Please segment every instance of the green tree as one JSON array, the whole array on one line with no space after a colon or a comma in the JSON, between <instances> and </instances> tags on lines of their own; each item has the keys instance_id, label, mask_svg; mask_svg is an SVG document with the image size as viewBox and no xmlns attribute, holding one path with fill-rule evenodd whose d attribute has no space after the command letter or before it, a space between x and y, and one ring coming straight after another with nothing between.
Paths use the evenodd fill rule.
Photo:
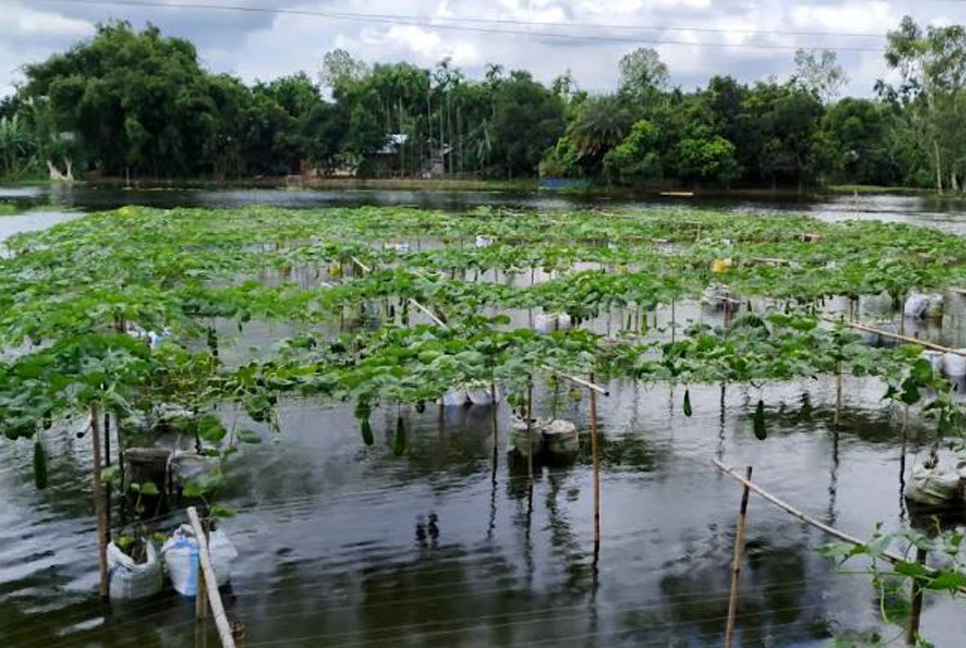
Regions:
<instances>
[{"instance_id":1,"label":"green tree","mask_svg":"<svg viewBox=\"0 0 966 648\"><path fill-rule=\"evenodd\" d=\"M625 184L657 180L662 177L661 157L658 148L658 129L650 120L640 120L633 125L629 134L623 141L608 152L603 159L603 168L609 178Z\"/></svg>"},{"instance_id":2,"label":"green tree","mask_svg":"<svg viewBox=\"0 0 966 648\"><path fill-rule=\"evenodd\" d=\"M739 168L735 158L735 146L722 136L715 134L705 127L696 127L689 135L678 144L676 151L679 167L683 178L696 182L707 181L727 185L739 176Z\"/></svg>"},{"instance_id":3,"label":"green tree","mask_svg":"<svg viewBox=\"0 0 966 648\"><path fill-rule=\"evenodd\" d=\"M899 88L893 88L884 83L879 84L880 93L896 98L913 117L915 127L922 133L921 142L930 156L937 191L942 192L947 178L949 187L955 190L962 185L966 169L962 153L966 140L962 127L965 106L963 96L966 79L966 29L960 25L922 28L906 15L897 30L889 32L885 58L889 67L898 71L901 77Z\"/></svg>"}]
</instances>

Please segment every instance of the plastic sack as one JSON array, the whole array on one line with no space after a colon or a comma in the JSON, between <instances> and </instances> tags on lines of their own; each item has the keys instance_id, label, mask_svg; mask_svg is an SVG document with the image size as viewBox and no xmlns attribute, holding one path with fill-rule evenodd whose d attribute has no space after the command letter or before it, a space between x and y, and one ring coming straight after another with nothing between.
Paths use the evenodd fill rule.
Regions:
<instances>
[{"instance_id":1,"label":"plastic sack","mask_svg":"<svg viewBox=\"0 0 966 648\"><path fill-rule=\"evenodd\" d=\"M491 387L487 385L466 386L466 394L472 405L483 406L493 405L493 393L491 393ZM501 399L501 394L498 387L495 391L496 400L498 403Z\"/></svg>"},{"instance_id":2,"label":"plastic sack","mask_svg":"<svg viewBox=\"0 0 966 648\"><path fill-rule=\"evenodd\" d=\"M444 394L440 401L443 406L448 408L455 407L461 407L465 406L468 400L467 392L465 388L453 388L444 393Z\"/></svg>"},{"instance_id":3,"label":"plastic sack","mask_svg":"<svg viewBox=\"0 0 966 648\"><path fill-rule=\"evenodd\" d=\"M955 377L966 376L966 356L955 353L948 352L943 355L943 372L948 376Z\"/></svg>"},{"instance_id":4,"label":"plastic sack","mask_svg":"<svg viewBox=\"0 0 966 648\"><path fill-rule=\"evenodd\" d=\"M557 313L555 314L537 314L534 318L534 327L537 332L543 334L548 334L555 331L569 330L572 326L572 321L570 316L565 313Z\"/></svg>"},{"instance_id":5,"label":"plastic sack","mask_svg":"<svg viewBox=\"0 0 966 648\"><path fill-rule=\"evenodd\" d=\"M920 357L930 362L930 364L934 373L940 373L943 371L944 363L944 354L942 351L930 350L927 349L922 352Z\"/></svg>"},{"instance_id":6,"label":"plastic sack","mask_svg":"<svg viewBox=\"0 0 966 648\"><path fill-rule=\"evenodd\" d=\"M938 318L942 317L944 306L942 295L934 294L930 294L912 293L905 302L903 311L905 317L914 319L929 318Z\"/></svg>"},{"instance_id":7,"label":"plastic sack","mask_svg":"<svg viewBox=\"0 0 966 648\"><path fill-rule=\"evenodd\" d=\"M142 563L136 563L133 558L125 553L113 542L109 543L107 550L107 558L109 585L109 595L111 600L137 599L155 595L163 589L163 568L154 542L148 541L146 545L146 561Z\"/></svg>"},{"instance_id":8,"label":"plastic sack","mask_svg":"<svg viewBox=\"0 0 966 648\"><path fill-rule=\"evenodd\" d=\"M909 485L905 490L904 494L906 498L921 505L933 507L944 506L956 501L963 502L963 467L956 470L948 470L919 468L914 471Z\"/></svg>"},{"instance_id":9,"label":"plastic sack","mask_svg":"<svg viewBox=\"0 0 966 648\"><path fill-rule=\"evenodd\" d=\"M186 524L180 526L162 548L162 554L174 589L183 596L192 597L197 595L199 566L198 545L191 526ZM210 533L208 539L209 552L217 586L222 587L230 580L232 564L239 554L223 531L217 530Z\"/></svg>"}]
</instances>

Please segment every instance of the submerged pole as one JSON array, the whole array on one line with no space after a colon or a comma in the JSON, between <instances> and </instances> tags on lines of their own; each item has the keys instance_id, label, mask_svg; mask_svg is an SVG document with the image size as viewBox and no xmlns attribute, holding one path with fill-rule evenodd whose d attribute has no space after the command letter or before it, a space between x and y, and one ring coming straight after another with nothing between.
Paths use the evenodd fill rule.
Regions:
<instances>
[{"instance_id":1,"label":"submerged pole","mask_svg":"<svg viewBox=\"0 0 966 648\"><path fill-rule=\"evenodd\" d=\"M597 411L597 392L593 389L589 389L590 397L590 411L591 439L593 462L593 488L594 510L594 545L595 559L599 552L600 542L600 464L598 430ZM594 382L593 373L590 377L590 383Z\"/></svg>"},{"instance_id":2,"label":"submerged pole","mask_svg":"<svg viewBox=\"0 0 966 648\"><path fill-rule=\"evenodd\" d=\"M840 360L837 367L835 387L836 389L836 398L833 424L837 429L840 425L841 418L842 396L843 389L842 376L842 364Z\"/></svg>"},{"instance_id":3,"label":"submerged pole","mask_svg":"<svg viewBox=\"0 0 966 648\"><path fill-rule=\"evenodd\" d=\"M492 479L494 483L496 482L498 455L498 433L497 410L496 389L495 382L491 382L491 423L493 448L492 453Z\"/></svg>"},{"instance_id":4,"label":"submerged pole","mask_svg":"<svg viewBox=\"0 0 966 648\"><path fill-rule=\"evenodd\" d=\"M107 563L107 522L104 501L104 492L101 477L102 463L99 410L97 401L90 403L91 429L91 434L93 453L92 481L95 513L96 518L99 565L99 592L103 601L109 600L109 577Z\"/></svg>"},{"instance_id":5,"label":"submerged pole","mask_svg":"<svg viewBox=\"0 0 966 648\"><path fill-rule=\"evenodd\" d=\"M527 455L528 465L528 477L532 487L533 473L533 452L532 429L532 410L533 388L532 377L528 377L528 389L526 414L527 428L527 435L528 451Z\"/></svg>"},{"instance_id":6,"label":"submerged pole","mask_svg":"<svg viewBox=\"0 0 966 648\"><path fill-rule=\"evenodd\" d=\"M732 568L732 574L728 616L725 640L725 648L731 648L733 643L734 628L737 614L738 592L739 581L743 560L748 503L750 491L749 486L744 484L736 530ZM746 480L750 482L752 476L753 468L749 465L746 470Z\"/></svg>"},{"instance_id":7,"label":"submerged pole","mask_svg":"<svg viewBox=\"0 0 966 648\"><path fill-rule=\"evenodd\" d=\"M909 621L907 627L906 640L908 645L912 646L917 644L919 636L919 630L923 600L923 587L919 579L913 578L912 587L912 595ZM917 548L916 558L916 562L925 567L927 555L927 551L922 548Z\"/></svg>"}]
</instances>

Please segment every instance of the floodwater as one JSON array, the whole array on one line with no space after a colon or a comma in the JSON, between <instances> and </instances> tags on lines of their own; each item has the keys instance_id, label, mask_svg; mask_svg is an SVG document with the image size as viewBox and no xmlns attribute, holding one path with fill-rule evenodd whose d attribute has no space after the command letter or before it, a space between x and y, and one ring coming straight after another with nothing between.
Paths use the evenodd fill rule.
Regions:
<instances>
[{"instance_id":1,"label":"floodwater","mask_svg":"<svg viewBox=\"0 0 966 648\"><path fill-rule=\"evenodd\" d=\"M756 482L802 510L859 537L868 537L880 521L888 529L930 523L907 510L902 499L901 415L882 403L883 385L873 380L846 378L842 426L832 427L833 382L817 381L750 387L706 385L690 386L693 417L682 414L683 389L618 382L599 400L602 449L600 548L595 555L589 437L583 434L578 459L571 465L539 465L531 488L525 467L509 461L506 448L510 411L501 405L495 471L489 408L374 411L375 446L365 447L350 407L317 400L285 402L278 438L233 412L225 417L262 432L266 441L233 457L231 502L240 513L222 525L241 553L224 596L229 616L246 624L246 646L353 648L406 647L701 647L723 645L739 485L710 466L713 457L740 469L752 464ZM89 440L69 434L47 438L51 479L46 491L34 490L31 442L0 442L0 646L7 648L170 648L195 645L194 604L171 593L106 609L96 598L96 551L89 483ZM883 624L868 576L839 574L817 551L829 538L752 495L735 646L747 648L819 648L835 635L878 631L888 640L902 633L900 626ZM316 205L366 202L355 195L233 191L167 195L155 204L243 204L246 196ZM961 648L966 625L961 602L927 594L921 629L938 648ZM887 204L877 198L864 200L862 213L958 229L955 211L917 211L902 197ZM540 385L536 415L557 414L588 430L588 403ZM16 198L34 208L87 210L148 201L133 192L119 197L57 202L42 193ZM400 203L453 202L453 210L500 197L378 193L373 199ZM914 410L905 460L906 473L923 458L933 437ZM757 441L750 417L759 398L766 404L768 439ZM402 457L392 451L397 413L406 422L408 444ZM858 213L836 200L813 206L831 218ZM553 208L564 199L538 197L526 207ZM255 329L254 338L277 334ZM207 645L218 645L208 627Z\"/></svg>"}]
</instances>

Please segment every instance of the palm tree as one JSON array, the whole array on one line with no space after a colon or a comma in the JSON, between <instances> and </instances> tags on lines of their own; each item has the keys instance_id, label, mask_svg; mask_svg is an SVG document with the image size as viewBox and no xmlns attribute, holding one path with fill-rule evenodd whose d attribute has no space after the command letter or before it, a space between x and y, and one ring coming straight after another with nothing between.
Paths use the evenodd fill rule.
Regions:
<instances>
[{"instance_id":1,"label":"palm tree","mask_svg":"<svg viewBox=\"0 0 966 648\"><path fill-rule=\"evenodd\" d=\"M629 129L632 118L616 96L591 97L583 103L576 118L569 128L568 136L578 149L578 158L584 166L597 167L606 153L623 140Z\"/></svg>"}]
</instances>

